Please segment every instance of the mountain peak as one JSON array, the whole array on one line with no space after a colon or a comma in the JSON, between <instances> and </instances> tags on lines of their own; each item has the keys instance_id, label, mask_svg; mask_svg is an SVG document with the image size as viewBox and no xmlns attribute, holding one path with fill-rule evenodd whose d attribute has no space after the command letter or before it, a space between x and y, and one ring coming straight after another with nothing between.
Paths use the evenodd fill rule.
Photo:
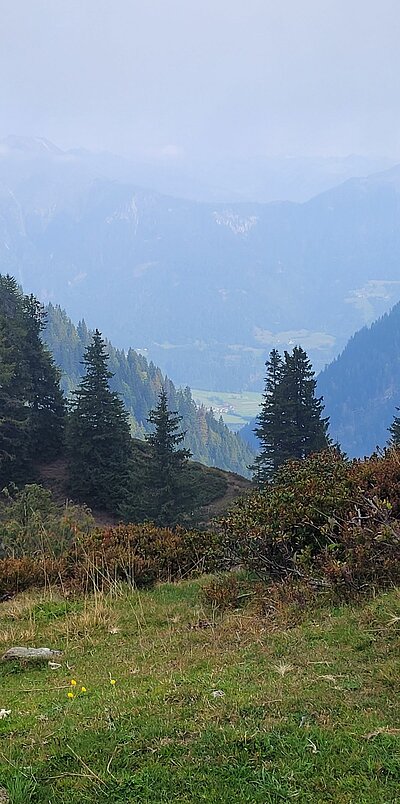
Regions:
<instances>
[{"instance_id":1,"label":"mountain peak","mask_svg":"<svg viewBox=\"0 0 400 804\"><path fill-rule=\"evenodd\" d=\"M41 137L33 137L14 135L10 135L1 141L1 145L6 147L9 150L31 156L50 155L59 155L63 153L63 151L50 141L48 139Z\"/></svg>"}]
</instances>

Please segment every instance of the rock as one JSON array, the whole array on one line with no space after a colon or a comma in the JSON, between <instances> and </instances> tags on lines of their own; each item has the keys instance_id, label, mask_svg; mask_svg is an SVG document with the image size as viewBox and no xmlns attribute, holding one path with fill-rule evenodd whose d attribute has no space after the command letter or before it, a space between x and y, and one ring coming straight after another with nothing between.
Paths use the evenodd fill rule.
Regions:
<instances>
[{"instance_id":1,"label":"rock","mask_svg":"<svg viewBox=\"0 0 400 804\"><path fill-rule=\"evenodd\" d=\"M0 719L3 719L7 717L11 714L11 710L7 710L3 708L1 709L0 710Z\"/></svg>"},{"instance_id":2,"label":"rock","mask_svg":"<svg viewBox=\"0 0 400 804\"><path fill-rule=\"evenodd\" d=\"M0 804L10 804L10 799L6 789L4 787L0 786Z\"/></svg>"},{"instance_id":3,"label":"rock","mask_svg":"<svg viewBox=\"0 0 400 804\"><path fill-rule=\"evenodd\" d=\"M1 658L2 662L8 661L37 662L47 662L53 659L58 658L62 655L62 651L48 648L36 648L14 647L8 650Z\"/></svg>"}]
</instances>

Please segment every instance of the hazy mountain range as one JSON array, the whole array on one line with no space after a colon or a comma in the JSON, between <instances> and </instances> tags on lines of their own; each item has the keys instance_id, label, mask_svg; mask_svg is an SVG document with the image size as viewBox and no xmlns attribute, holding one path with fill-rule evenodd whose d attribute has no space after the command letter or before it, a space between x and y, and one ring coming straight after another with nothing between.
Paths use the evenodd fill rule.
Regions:
<instances>
[{"instance_id":1,"label":"hazy mountain range","mask_svg":"<svg viewBox=\"0 0 400 804\"><path fill-rule=\"evenodd\" d=\"M368 327L364 327L353 336L340 356L327 367L318 377L318 393L324 396L326 411L330 417L330 429L333 437L351 457L369 455L378 447L383 448L387 443L390 435L388 429L392 422L394 415L398 415L396 408L400 407L400 305L398 302L390 312Z\"/></svg>"},{"instance_id":2,"label":"hazy mountain range","mask_svg":"<svg viewBox=\"0 0 400 804\"><path fill-rule=\"evenodd\" d=\"M364 327L352 336L341 354L318 375L316 394L323 397L325 407L324 414L328 415L330 420L329 428L332 439L339 444L349 457L363 457L386 446L390 437L388 430L400 408L400 302L370 326ZM240 436L257 452L260 444L253 431L257 421L253 419L240 430Z\"/></svg>"},{"instance_id":3,"label":"hazy mountain range","mask_svg":"<svg viewBox=\"0 0 400 804\"><path fill-rule=\"evenodd\" d=\"M169 197L131 183L131 172L125 182L94 162L101 158L61 151L45 140L7 139L0 148L0 270L17 276L26 290L35 292L41 299L60 302L75 321L81 318L105 331L117 346L143 349L174 381L200 388L234 390L262 388L265 358L273 346L283 349L301 342L318 370L340 352L353 332L389 309L400 297L400 166L363 178L351 179L306 202L242 203L197 202Z\"/></svg>"}]
</instances>

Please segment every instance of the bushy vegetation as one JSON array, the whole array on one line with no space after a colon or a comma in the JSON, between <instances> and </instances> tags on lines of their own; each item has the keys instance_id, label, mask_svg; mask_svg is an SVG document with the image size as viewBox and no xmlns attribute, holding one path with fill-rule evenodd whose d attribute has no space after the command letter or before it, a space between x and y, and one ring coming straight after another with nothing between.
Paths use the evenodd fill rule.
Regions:
<instances>
[{"instance_id":1,"label":"bushy vegetation","mask_svg":"<svg viewBox=\"0 0 400 804\"><path fill-rule=\"evenodd\" d=\"M54 585L77 594L110 589L122 582L139 587L148 586L158 581L169 581L195 574L220 570L225 564L222 546L213 532L196 530L179 527L174 528L158 527L152 523L120 525L101 529L96 527L88 509L71 505L61 509L55 505L49 492L38 486L32 485L26 487L2 507L2 521L0 525L0 599L34 586L39 588Z\"/></svg>"},{"instance_id":2,"label":"bushy vegetation","mask_svg":"<svg viewBox=\"0 0 400 804\"><path fill-rule=\"evenodd\" d=\"M239 499L224 518L214 523L214 529L197 530L192 527L162 527L150 522L121 525L109 528L95 528L87 512L73 506L57 512L47 493L33 486L25 488L5 510L0 531L4 558L0 565L0 595L35 584L47 584L48 579L77 591L105 588L124 581L141 586L164 580L178 579L192 573L219 571L240 566L262 581L264 590L267 585L285 582L288 596L293 592L293 584L347 598L399 582L400 508L398 491L400 482L400 453L395 449L365 461L351 462L332 448L302 460L286 463L278 472L274 482ZM228 598L235 599L237 580L229 579ZM223 599L227 591L217 582L214 599Z\"/></svg>"},{"instance_id":3,"label":"bushy vegetation","mask_svg":"<svg viewBox=\"0 0 400 804\"><path fill-rule=\"evenodd\" d=\"M15 489L10 493L6 488L3 494L3 501L0 507L0 557L16 558L49 555L57 558L68 550L77 533L86 534L94 528L94 520L89 509L67 502L61 509L54 501L50 491L37 484L28 484L20 490Z\"/></svg>"},{"instance_id":4,"label":"bushy vegetation","mask_svg":"<svg viewBox=\"0 0 400 804\"><path fill-rule=\"evenodd\" d=\"M394 449L365 461L349 462L334 448L302 460L287 463L277 473L275 480L262 491L257 491L238 501L220 526L220 534L228 554L233 562L242 564L264 580L288 578L299 578L317 585L333 586L343 594L357 593L361 590L390 585L400 579L399 553L400 545L399 501L400 453Z\"/></svg>"}]
</instances>

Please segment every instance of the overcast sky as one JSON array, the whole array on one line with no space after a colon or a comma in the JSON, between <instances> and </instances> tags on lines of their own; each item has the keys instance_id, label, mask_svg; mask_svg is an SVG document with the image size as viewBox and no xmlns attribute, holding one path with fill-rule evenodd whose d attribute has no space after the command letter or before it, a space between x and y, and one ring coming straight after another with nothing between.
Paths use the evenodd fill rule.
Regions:
<instances>
[{"instance_id":1,"label":"overcast sky","mask_svg":"<svg viewBox=\"0 0 400 804\"><path fill-rule=\"evenodd\" d=\"M129 154L161 156L166 159L195 158L214 159L221 155L342 155L354 153L400 156L400 0L139 0L0 0L0 138L12 133L44 136L64 148L84 146Z\"/></svg>"}]
</instances>

